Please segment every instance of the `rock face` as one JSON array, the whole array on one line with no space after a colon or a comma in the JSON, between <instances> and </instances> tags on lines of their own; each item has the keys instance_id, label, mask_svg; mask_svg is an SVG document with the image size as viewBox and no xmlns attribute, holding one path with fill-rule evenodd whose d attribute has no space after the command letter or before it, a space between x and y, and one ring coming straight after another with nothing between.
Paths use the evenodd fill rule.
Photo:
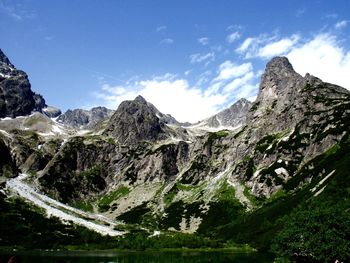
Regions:
<instances>
[{"instance_id":1,"label":"rock face","mask_svg":"<svg viewBox=\"0 0 350 263\"><path fill-rule=\"evenodd\" d=\"M248 113L251 107L252 103L247 100L243 98L234 103L231 107L228 108L205 120L204 123L206 126L215 128L222 127L222 128L229 127L238 127L245 124L246 122L247 113Z\"/></svg>"},{"instance_id":2,"label":"rock face","mask_svg":"<svg viewBox=\"0 0 350 263\"><path fill-rule=\"evenodd\" d=\"M18 116L29 115L33 111L40 111L46 106L45 101L41 95L36 94L31 90L31 86L26 73L20 70L17 70L11 63L4 53L0 49L0 117L14 117Z\"/></svg>"},{"instance_id":3,"label":"rock face","mask_svg":"<svg viewBox=\"0 0 350 263\"><path fill-rule=\"evenodd\" d=\"M121 103L116 111L111 118L103 134L112 136L117 139L121 143L129 143L133 144L142 141L154 141L166 138L165 129L165 124L157 117L157 113L154 106L148 103L142 96L139 96L132 101L125 101Z\"/></svg>"},{"instance_id":4,"label":"rock face","mask_svg":"<svg viewBox=\"0 0 350 263\"><path fill-rule=\"evenodd\" d=\"M90 110L76 109L72 110L68 110L63 114L58 117L57 121L64 124L74 127L79 128L93 128L97 123L110 117L113 113L113 111L104 107L95 107Z\"/></svg>"},{"instance_id":5,"label":"rock face","mask_svg":"<svg viewBox=\"0 0 350 263\"><path fill-rule=\"evenodd\" d=\"M42 108L42 112L50 118L55 118L61 115L61 110L55 107L49 106Z\"/></svg>"}]
</instances>

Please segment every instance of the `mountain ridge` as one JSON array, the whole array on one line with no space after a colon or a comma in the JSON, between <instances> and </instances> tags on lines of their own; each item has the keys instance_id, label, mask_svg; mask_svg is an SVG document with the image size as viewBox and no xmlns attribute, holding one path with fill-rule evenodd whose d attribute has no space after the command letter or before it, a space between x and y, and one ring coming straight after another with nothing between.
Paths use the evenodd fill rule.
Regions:
<instances>
[{"instance_id":1,"label":"mountain ridge","mask_svg":"<svg viewBox=\"0 0 350 263\"><path fill-rule=\"evenodd\" d=\"M109 220L122 221L128 226L144 231L150 236L153 231L195 233L212 238L221 238L239 243L251 243L260 248L265 237L269 246L271 240L270 233L280 231L283 218L301 207L331 195L327 189L336 183L342 189L337 178L348 178L343 166L348 162L348 155L343 154L349 146L350 104L350 92L336 85L330 84L308 74L303 77L295 72L287 58L277 56L269 62L262 77L257 98L253 103L240 99L228 109L207 119L205 125L219 130L201 130L195 126L183 127L160 112L140 95L133 100L122 102L110 118L106 120L103 127L85 134L76 133L50 137L40 136L34 131L19 130L9 133L0 133L0 149L7 157L0 165L3 177L15 177L19 172L31 174L31 187L61 202L101 214ZM348 198L335 199L345 206ZM223 129L223 120L233 129ZM340 167L334 160L340 161Z\"/></svg>"}]
</instances>

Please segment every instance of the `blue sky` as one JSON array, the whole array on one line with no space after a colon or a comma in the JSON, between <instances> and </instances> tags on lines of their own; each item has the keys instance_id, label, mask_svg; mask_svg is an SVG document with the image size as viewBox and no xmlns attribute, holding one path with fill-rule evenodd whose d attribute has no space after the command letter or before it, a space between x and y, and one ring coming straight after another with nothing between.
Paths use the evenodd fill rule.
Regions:
<instances>
[{"instance_id":1,"label":"blue sky","mask_svg":"<svg viewBox=\"0 0 350 263\"><path fill-rule=\"evenodd\" d=\"M63 110L80 107L89 108L100 104L115 109L122 100L132 99L140 93L163 112L171 114L181 121L198 121L230 105L239 98L244 97L254 100L262 72L267 61L277 55L286 55L300 74L308 72L324 80L338 84L350 89L350 4L348 0L319 1L279 1L179 0L175 1L145 0L112 1L72 0L51 1L41 0L0 0L0 48L5 52L16 67L28 73L34 91L43 95L49 105L57 106Z\"/></svg>"}]
</instances>

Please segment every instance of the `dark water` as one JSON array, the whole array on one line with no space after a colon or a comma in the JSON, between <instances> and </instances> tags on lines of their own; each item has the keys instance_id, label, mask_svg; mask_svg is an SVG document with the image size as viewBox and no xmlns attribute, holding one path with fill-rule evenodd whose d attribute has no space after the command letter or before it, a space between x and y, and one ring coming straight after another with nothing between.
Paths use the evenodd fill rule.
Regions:
<instances>
[{"instance_id":1,"label":"dark water","mask_svg":"<svg viewBox=\"0 0 350 263\"><path fill-rule=\"evenodd\" d=\"M271 255L258 253L244 253L246 254L227 252L190 252L186 251L176 252L62 252L46 252L35 251L29 252L0 252L0 263L7 263L9 258L16 254L17 262L24 263L105 263L144 263L148 262L155 263L186 263L209 262L240 262L238 263L253 262L262 263L269 262L273 262L273 258Z\"/></svg>"}]
</instances>

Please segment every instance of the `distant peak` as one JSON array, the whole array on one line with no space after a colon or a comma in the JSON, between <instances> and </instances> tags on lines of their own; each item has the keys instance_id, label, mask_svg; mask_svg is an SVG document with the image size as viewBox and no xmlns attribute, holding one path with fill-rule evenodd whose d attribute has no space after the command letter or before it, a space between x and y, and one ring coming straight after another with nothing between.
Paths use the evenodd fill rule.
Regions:
<instances>
[{"instance_id":1,"label":"distant peak","mask_svg":"<svg viewBox=\"0 0 350 263\"><path fill-rule=\"evenodd\" d=\"M5 55L1 49L0 50L0 62L7 64L9 66L14 67L11 63L7 56Z\"/></svg>"},{"instance_id":2,"label":"distant peak","mask_svg":"<svg viewBox=\"0 0 350 263\"><path fill-rule=\"evenodd\" d=\"M235 103L245 104L250 102L245 98L242 98L240 99Z\"/></svg>"},{"instance_id":3,"label":"distant peak","mask_svg":"<svg viewBox=\"0 0 350 263\"><path fill-rule=\"evenodd\" d=\"M134 101L143 103L147 103L147 101L140 95L138 95L135 99Z\"/></svg>"}]
</instances>

